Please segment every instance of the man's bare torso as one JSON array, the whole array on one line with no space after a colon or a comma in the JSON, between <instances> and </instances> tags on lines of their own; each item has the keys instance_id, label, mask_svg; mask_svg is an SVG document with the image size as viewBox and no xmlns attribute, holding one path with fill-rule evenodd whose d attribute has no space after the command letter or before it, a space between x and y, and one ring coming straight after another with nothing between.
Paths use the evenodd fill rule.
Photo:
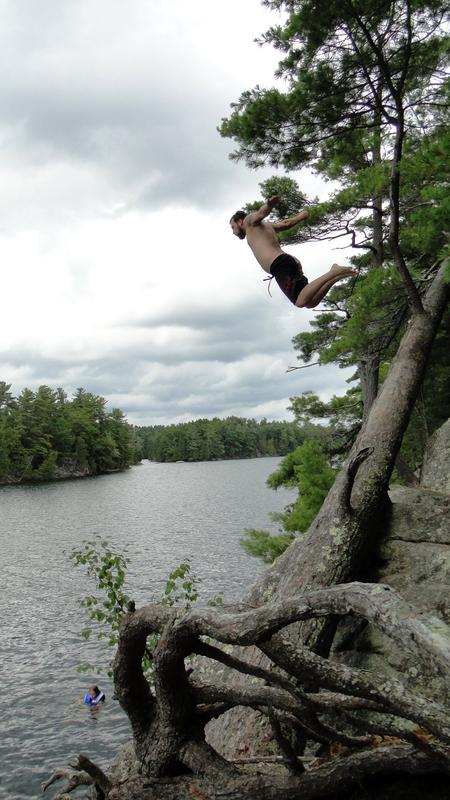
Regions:
<instances>
[{"instance_id":1,"label":"man's bare torso","mask_svg":"<svg viewBox=\"0 0 450 800\"><path fill-rule=\"evenodd\" d=\"M255 257L260 265L266 272L270 273L270 267L274 260L283 252L279 244L277 236L273 227L269 222L261 221L255 224L250 223L245 226L245 230L247 241Z\"/></svg>"}]
</instances>

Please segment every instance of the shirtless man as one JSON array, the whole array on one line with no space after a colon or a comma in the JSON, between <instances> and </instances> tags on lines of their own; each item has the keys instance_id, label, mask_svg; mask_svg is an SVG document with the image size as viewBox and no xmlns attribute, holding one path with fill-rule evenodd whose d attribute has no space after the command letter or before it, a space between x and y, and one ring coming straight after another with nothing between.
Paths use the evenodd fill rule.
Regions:
<instances>
[{"instance_id":1,"label":"shirtless man","mask_svg":"<svg viewBox=\"0 0 450 800\"><path fill-rule=\"evenodd\" d=\"M303 274L301 265L297 258L284 252L281 248L276 233L280 231L288 230L307 218L309 214L305 209L293 217L273 223L264 221L279 201L280 197L276 195L269 198L258 211L247 214L243 211L238 211L231 217L230 224L234 235L241 239L247 238L248 244L262 269L274 277L281 289L293 304L301 308L315 308L336 282L342 279L356 274L354 270L334 263L328 272L309 283Z\"/></svg>"}]
</instances>

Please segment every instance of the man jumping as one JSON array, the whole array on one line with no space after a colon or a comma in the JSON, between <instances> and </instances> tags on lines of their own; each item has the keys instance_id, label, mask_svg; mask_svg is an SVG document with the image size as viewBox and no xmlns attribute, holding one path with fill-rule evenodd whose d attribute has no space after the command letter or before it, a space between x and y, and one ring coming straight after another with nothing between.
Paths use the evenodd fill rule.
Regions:
<instances>
[{"instance_id":1,"label":"man jumping","mask_svg":"<svg viewBox=\"0 0 450 800\"><path fill-rule=\"evenodd\" d=\"M280 197L276 195L269 198L257 211L247 214L243 211L237 211L229 220L233 233L240 239L247 239L248 244L261 267L274 278L284 293L296 307L315 308L337 281L356 274L354 270L334 263L328 272L309 283L303 273L301 265L297 258L284 252L281 248L276 234L280 231L288 230L307 218L309 213L305 210L290 218L272 223L264 221L279 201Z\"/></svg>"}]
</instances>

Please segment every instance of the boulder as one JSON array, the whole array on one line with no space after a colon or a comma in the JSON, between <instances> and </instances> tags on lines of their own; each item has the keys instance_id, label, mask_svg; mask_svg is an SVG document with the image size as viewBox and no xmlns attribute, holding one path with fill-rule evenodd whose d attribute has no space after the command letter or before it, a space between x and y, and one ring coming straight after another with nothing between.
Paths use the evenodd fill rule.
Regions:
<instances>
[{"instance_id":1,"label":"boulder","mask_svg":"<svg viewBox=\"0 0 450 800\"><path fill-rule=\"evenodd\" d=\"M422 488L427 488L450 496L450 417L431 437L426 449L424 460L421 472L420 481Z\"/></svg>"}]
</instances>

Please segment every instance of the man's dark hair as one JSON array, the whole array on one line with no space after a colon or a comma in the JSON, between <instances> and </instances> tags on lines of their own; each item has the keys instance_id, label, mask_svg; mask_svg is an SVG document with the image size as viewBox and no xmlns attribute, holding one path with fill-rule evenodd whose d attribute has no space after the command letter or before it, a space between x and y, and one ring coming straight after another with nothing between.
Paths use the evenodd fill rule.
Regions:
<instances>
[{"instance_id":1,"label":"man's dark hair","mask_svg":"<svg viewBox=\"0 0 450 800\"><path fill-rule=\"evenodd\" d=\"M240 220L245 218L247 215L243 210L239 210L234 214L233 214L230 220L230 224L232 222L236 222Z\"/></svg>"}]
</instances>

